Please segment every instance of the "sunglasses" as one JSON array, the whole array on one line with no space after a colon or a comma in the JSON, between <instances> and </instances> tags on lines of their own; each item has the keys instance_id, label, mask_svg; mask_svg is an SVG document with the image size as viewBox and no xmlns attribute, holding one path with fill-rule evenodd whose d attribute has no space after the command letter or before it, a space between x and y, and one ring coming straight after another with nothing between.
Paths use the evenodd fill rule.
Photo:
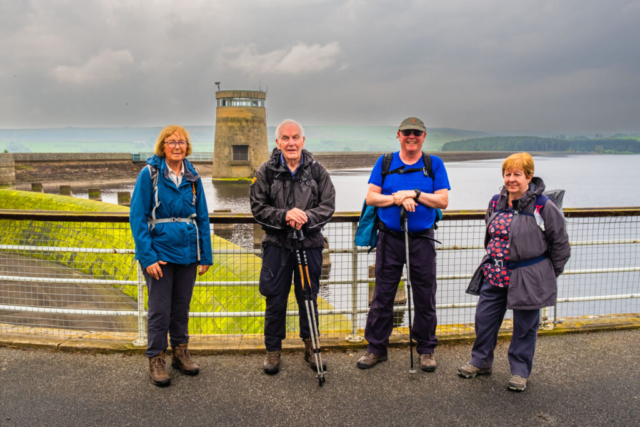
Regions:
<instances>
[{"instance_id":1,"label":"sunglasses","mask_svg":"<svg viewBox=\"0 0 640 427\"><path fill-rule=\"evenodd\" d=\"M402 130L401 132L403 136L408 137L413 134L413 135L417 137L421 137L425 132L420 130L408 129L410 130Z\"/></svg>"}]
</instances>

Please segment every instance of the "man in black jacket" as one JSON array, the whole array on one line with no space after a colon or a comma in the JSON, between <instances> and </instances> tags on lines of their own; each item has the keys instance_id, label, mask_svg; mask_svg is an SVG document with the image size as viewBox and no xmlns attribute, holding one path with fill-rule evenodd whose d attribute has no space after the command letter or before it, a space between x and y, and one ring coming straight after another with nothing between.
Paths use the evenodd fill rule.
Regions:
<instances>
[{"instance_id":1,"label":"man in black jacket","mask_svg":"<svg viewBox=\"0 0 640 427\"><path fill-rule=\"evenodd\" d=\"M319 289L324 241L321 230L335 212L335 190L328 173L322 165L314 160L312 154L303 149L305 142L304 130L300 124L292 120L285 120L276 129L276 147L270 159L259 167L250 186L251 210L257 222L261 224L266 233L263 243L262 262L259 287L261 294L266 297L265 328L265 343L267 355L263 365L264 371L269 374L278 374L280 364L281 342L286 336L286 311L292 276L294 276L294 290L299 310L300 336L305 344L305 359L313 370L317 370L310 340L310 331L302 291L296 255L293 251L292 238L294 229L303 231L305 238L302 242L306 250L313 297L313 304L317 319L317 296Z\"/></svg>"}]
</instances>

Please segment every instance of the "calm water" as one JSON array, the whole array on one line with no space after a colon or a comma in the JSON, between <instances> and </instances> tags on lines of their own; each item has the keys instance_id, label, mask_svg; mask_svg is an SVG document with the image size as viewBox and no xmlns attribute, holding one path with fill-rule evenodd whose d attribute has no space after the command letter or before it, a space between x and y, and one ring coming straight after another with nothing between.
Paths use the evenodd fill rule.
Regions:
<instances>
[{"instance_id":1,"label":"calm water","mask_svg":"<svg viewBox=\"0 0 640 427\"><path fill-rule=\"evenodd\" d=\"M640 206L640 156L634 155L557 155L535 157L536 175L544 179L548 189L562 188L566 190L564 206L569 207ZM449 209L485 209L491 196L497 193L502 185L501 168L502 159L446 163L451 188ZM336 189L336 211L360 211L367 189L367 185L370 169L355 169L331 171L331 176ZM209 209L230 209L234 212L250 212L247 184L212 184L211 180L204 178L203 183L205 187ZM103 191L103 202L117 203L116 191L133 191L133 185ZM87 197L87 194L77 193L78 197Z\"/></svg>"}]
</instances>

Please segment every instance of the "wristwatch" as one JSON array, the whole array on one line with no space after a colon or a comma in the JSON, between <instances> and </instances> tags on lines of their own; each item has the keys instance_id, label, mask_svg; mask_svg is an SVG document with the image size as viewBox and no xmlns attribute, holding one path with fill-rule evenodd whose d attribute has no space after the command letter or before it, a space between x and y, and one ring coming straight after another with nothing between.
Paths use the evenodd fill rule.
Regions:
<instances>
[{"instance_id":1,"label":"wristwatch","mask_svg":"<svg viewBox=\"0 0 640 427\"><path fill-rule=\"evenodd\" d=\"M415 194L416 192L416 197L414 199L417 203L419 198L420 198L421 192L419 189L418 189L414 189Z\"/></svg>"}]
</instances>

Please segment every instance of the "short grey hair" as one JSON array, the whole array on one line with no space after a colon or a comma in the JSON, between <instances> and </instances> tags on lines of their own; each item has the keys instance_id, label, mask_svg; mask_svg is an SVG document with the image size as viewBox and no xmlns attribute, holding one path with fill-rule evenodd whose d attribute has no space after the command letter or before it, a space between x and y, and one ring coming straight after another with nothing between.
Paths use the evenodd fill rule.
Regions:
<instances>
[{"instance_id":1,"label":"short grey hair","mask_svg":"<svg viewBox=\"0 0 640 427\"><path fill-rule=\"evenodd\" d=\"M305 133L304 129L301 124L296 121L292 119L285 119L276 127L275 134L276 139L280 139L280 131L283 126L288 124L292 124L296 125L299 129L301 135L299 136L304 137Z\"/></svg>"}]
</instances>

